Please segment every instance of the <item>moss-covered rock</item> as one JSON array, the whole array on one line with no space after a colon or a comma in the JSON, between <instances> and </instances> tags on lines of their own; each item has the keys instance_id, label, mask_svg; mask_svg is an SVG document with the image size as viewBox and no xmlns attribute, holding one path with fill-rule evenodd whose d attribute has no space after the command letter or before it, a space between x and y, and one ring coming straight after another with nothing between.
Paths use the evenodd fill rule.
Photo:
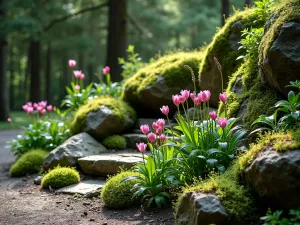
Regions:
<instances>
[{"instance_id":1,"label":"moss-covered rock","mask_svg":"<svg viewBox=\"0 0 300 225\"><path fill-rule=\"evenodd\" d=\"M239 46L238 42L241 40L241 31L246 28L250 29L251 27L255 28L264 26L259 22L253 23L256 19L252 9L246 9L243 11L237 12L232 16L227 19L225 25L220 29L218 31L214 37L212 42L208 46L204 54L204 58L201 62L199 73L199 80L201 89L206 90L211 90L213 94L212 94L210 102L211 106L216 107L218 106L219 98L219 93L223 92L222 87L221 76L219 72L218 67L213 57L217 58L222 67L223 81L224 85L224 89L226 89L229 78L238 68L242 62L241 60L236 60L238 56L243 55L242 51L238 50Z\"/></svg>"},{"instance_id":2,"label":"moss-covered rock","mask_svg":"<svg viewBox=\"0 0 300 225\"><path fill-rule=\"evenodd\" d=\"M127 143L125 137L118 135L113 135L111 136L110 136L106 138L102 141L102 144L109 149L125 149L127 145Z\"/></svg>"},{"instance_id":3,"label":"moss-covered rock","mask_svg":"<svg viewBox=\"0 0 300 225\"><path fill-rule=\"evenodd\" d=\"M129 129L133 126L136 119L136 114L134 110L126 103L123 100L110 97L99 97L99 98L88 101L85 105L81 106L75 114L70 128L72 133L75 134L82 132L86 132L98 139L109 136L113 134L121 133Z\"/></svg>"},{"instance_id":4,"label":"moss-covered rock","mask_svg":"<svg viewBox=\"0 0 300 225\"><path fill-rule=\"evenodd\" d=\"M43 188L49 188L49 187L57 189L60 188L74 184L78 183L80 180L80 176L76 169L67 167L61 167L59 166L51 170L43 177L42 182L41 184Z\"/></svg>"},{"instance_id":5,"label":"moss-covered rock","mask_svg":"<svg viewBox=\"0 0 300 225\"><path fill-rule=\"evenodd\" d=\"M128 171L124 172L122 172L114 176L109 178L106 183L103 187L101 193L101 197L104 202L106 207L111 208L119 209L128 208L134 205L137 201L137 199L133 199L133 196L134 192L132 188L137 182L136 180L132 180L127 182L121 183L121 181L125 178L129 176L139 176L139 173Z\"/></svg>"},{"instance_id":6,"label":"moss-covered rock","mask_svg":"<svg viewBox=\"0 0 300 225\"><path fill-rule=\"evenodd\" d=\"M45 157L47 156L48 152L43 150L38 149L36 150L32 150L24 154L19 158L17 160L12 166L10 169L10 176L12 177L16 177L25 176L26 174L30 174L39 172L43 163Z\"/></svg>"},{"instance_id":7,"label":"moss-covered rock","mask_svg":"<svg viewBox=\"0 0 300 225\"><path fill-rule=\"evenodd\" d=\"M299 38L300 32L300 0L283 0L275 9L265 28L265 35L260 45L259 54L259 58L260 72L263 79L274 88L284 94L288 94L288 89L284 88L290 81L294 81L300 78L299 74L300 66L299 62L300 60L300 42Z\"/></svg>"},{"instance_id":8,"label":"moss-covered rock","mask_svg":"<svg viewBox=\"0 0 300 225\"><path fill-rule=\"evenodd\" d=\"M194 87L190 71L183 66L187 65L190 66L196 74L199 69L199 66L202 59L202 52L194 51L196 52L181 52L173 53L160 57L154 62L149 64L140 70L133 76L126 81L123 92L123 99L128 102L137 110L140 115L145 116L161 115L159 108L163 105L169 105L170 109L170 114L175 113L176 108L173 106L172 99L172 95L178 94L183 89L192 89Z\"/></svg>"}]
</instances>

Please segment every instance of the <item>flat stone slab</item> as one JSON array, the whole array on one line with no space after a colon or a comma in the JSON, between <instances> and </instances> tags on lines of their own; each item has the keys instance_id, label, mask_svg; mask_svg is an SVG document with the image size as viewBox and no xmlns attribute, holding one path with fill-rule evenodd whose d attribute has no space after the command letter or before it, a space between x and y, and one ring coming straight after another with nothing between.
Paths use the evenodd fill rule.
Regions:
<instances>
[{"instance_id":1,"label":"flat stone slab","mask_svg":"<svg viewBox=\"0 0 300 225\"><path fill-rule=\"evenodd\" d=\"M77 184L72 185L58 189L56 192L59 193L69 194L73 195L76 194L80 194L86 196L93 197L90 195L96 196L100 194L102 188L105 183L105 180L85 180L87 181L83 181Z\"/></svg>"},{"instance_id":2,"label":"flat stone slab","mask_svg":"<svg viewBox=\"0 0 300 225\"><path fill-rule=\"evenodd\" d=\"M89 156L82 158L79 159L78 162L83 172L89 175L96 176L102 176L113 175L119 172L121 167L125 168L123 169L128 169L132 168L135 164L143 161L141 153L129 153L127 154L105 154L99 155Z\"/></svg>"}]
</instances>

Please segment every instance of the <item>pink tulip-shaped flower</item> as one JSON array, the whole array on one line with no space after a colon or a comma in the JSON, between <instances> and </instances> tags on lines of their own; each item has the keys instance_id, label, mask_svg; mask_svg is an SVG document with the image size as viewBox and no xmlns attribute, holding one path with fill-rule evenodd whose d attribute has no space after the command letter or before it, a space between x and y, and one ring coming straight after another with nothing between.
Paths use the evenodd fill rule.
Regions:
<instances>
[{"instance_id":1,"label":"pink tulip-shaped flower","mask_svg":"<svg viewBox=\"0 0 300 225\"><path fill-rule=\"evenodd\" d=\"M38 112L40 113L43 109L43 107L42 106L38 106L37 109Z\"/></svg>"},{"instance_id":2,"label":"pink tulip-shaped flower","mask_svg":"<svg viewBox=\"0 0 300 225\"><path fill-rule=\"evenodd\" d=\"M79 78L80 80L84 80L85 79L85 75L82 73Z\"/></svg>"},{"instance_id":3,"label":"pink tulip-shaped flower","mask_svg":"<svg viewBox=\"0 0 300 225\"><path fill-rule=\"evenodd\" d=\"M206 94L206 98L207 97L205 101L209 101L211 96L211 92L208 90L204 90L206 91L202 91Z\"/></svg>"},{"instance_id":4,"label":"pink tulip-shaped flower","mask_svg":"<svg viewBox=\"0 0 300 225\"><path fill-rule=\"evenodd\" d=\"M166 140L166 136L163 134L160 135L160 140L161 142L165 142Z\"/></svg>"},{"instance_id":5,"label":"pink tulip-shaped flower","mask_svg":"<svg viewBox=\"0 0 300 225\"><path fill-rule=\"evenodd\" d=\"M32 107L28 107L27 109L27 113L30 114L32 114L34 110L34 108Z\"/></svg>"},{"instance_id":6,"label":"pink tulip-shaped flower","mask_svg":"<svg viewBox=\"0 0 300 225\"><path fill-rule=\"evenodd\" d=\"M180 97L179 95L173 95L172 98L173 103L178 107L181 102Z\"/></svg>"},{"instance_id":7,"label":"pink tulip-shaped flower","mask_svg":"<svg viewBox=\"0 0 300 225\"><path fill-rule=\"evenodd\" d=\"M218 120L218 124L223 128L225 128L227 124L228 121L227 118L219 118Z\"/></svg>"},{"instance_id":8,"label":"pink tulip-shaped flower","mask_svg":"<svg viewBox=\"0 0 300 225\"><path fill-rule=\"evenodd\" d=\"M26 104L30 107L32 107L33 104L31 103L33 102L29 102Z\"/></svg>"},{"instance_id":9,"label":"pink tulip-shaped flower","mask_svg":"<svg viewBox=\"0 0 300 225\"><path fill-rule=\"evenodd\" d=\"M209 113L210 118L213 120L215 120L217 117L217 113L214 111L213 111Z\"/></svg>"},{"instance_id":10,"label":"pink tulip-shaped flower","mask_svg":"<svg viewBox=\"0 0 300 225\"><path fill-rule=\"evenodd\" d=\"M184 101L188 99L190 94L190 91L188 90L183 90L179 93L181 93L181 95L184 99Z\"/></svg>"},{"instance_id":11,"label":"pink tulip-shaped flower","mask_svg":"<svg viewBox=\"0 0 300 225\"><path fill-rule=\"evenodd\" d=\"M42 109L39 113L42 115L44 115L46 113L46 109L44 109L46 108Z\"/></svg>"},{"instance_id":12,"label":"pink tulip-shaped flower","mask_svg":"<svg viewBox=\"0 0 300 225\"><path fill-rule=\"evenodd\" d=\"M74 70L73 73L76 79L80 79L82 72L81 70Z\"/></svg>"},{"instance_id":13,"label":"pink tulip-shaped flower","mask_svg":"<svg viewBox=\"0 0 300 225\"><path fill-rule=\"evenodd\" d=\"M160 126L156 123L158 122L153 122L152 125L153 130L155 130Z\"/></svg>"},{"instance_id":14,"label":"pink tulip-shaped flower","mask_svg":"<svg viewBox=\"0 0 300 225\"><path fill-rule=\"evenodd\" d=\"M162 106L162 108L160 108L161 112L165 115L168 116L169 112L169 108L166 104L166 106Z\"/></svg>"},{"instance_id":15,"label":"pink tulip-shaped flower","mask_svg":"<svg viewBox=\"0 0 300 225\"><path fill-rule=\"evenodd\" d=\"M80 86L79 85L75 85L75 87L74 87L76 91L79 91L80 90Z\"/></svg>"},{"instance_id":16,"label":"pink tulip-shaped flower","mask_svg":"<svg viewBox=\"0 0 300 225\"><path fill-rule=\"evenodd\" d=\"M103 74L105 74L105 75L109 73L110 73L110 68L111 67L107 66L103 68Z\"/></svg>"},{"instance_id":17,"label":"pink tulip-shaped flower","mask_svg":"<svg viewBox=\"0 0 300 225\"><path fill-rule=\"evenodd\" d=\"M158 135L162 134L163 128L162 127L158 127L156 130L156 132Z\"/></svg>"},{"instance_id":18,"label":"pink tulip-shaped flower","mask_svg":"<svg viewBox=\"0 0 300 225\"><path fill-rule=\"evenodd\" d=\"M195 97L193 100L196 105L200 104L201 102L201 98L199 97Z\"/></svg>"},{"instance_id":19,"label":"pink tulip-shaped flower","mask_svg":"<svg viewBox=\"0 0 300 225\"><path fill-rule=\"evenodd\" d=\"M7 122L11 124L12 122L11 118L9 118L8 117Z\"/></svg>"},{"instance_id":20,"label":"pink tulip-shaped flower","mask_svg":"<svg viewBox=\"0 0 300 225\"><path fill-rule=\"evenodd\" d=\"M183 104L186 100L183 96L179 95L180 103L182 103Z\"/></svg>"},{"instance_id":21,"label":"pink tulip-shaped flower","mask_svg":"<svg viewBox=\"0 0 300 225\"><path fill-rule=\"evenodd\" d=\"M26 113L27 111L29 106L26 104L27 105L23 105L22 108Z\"/></svg>"},{"instance_id":22,"label":"pink tulip-shaped flower","mask_svg":"<svg viewBox=\"0 0 300 225\"><path fill-rule=\"evenodd\" d=\"M153 143L156 141L156 135L152 132L147 135L147 136L150 142Z\"/></svg>"},{"instance_id":23,"label":"pink tulip-shaped flower","mask_svg":"<svg viewBox=\"0 0 300 225\"><path fill-rule=\"evenodd\" d=\"M47 105L47 101L41 101L41 103L40 101L38 105L43 108L45 108Z\"/></svg>"},{"instance_id":24,"label":"pink tulip-shaped flower","mask_svg":"<svg viewBox=\"0 0 300 225\"><path fill-rule=\"evenodd\" d=\"M69 67L74 68L76 65L76 61L71 59L68 61Z\"/></svg>"},{"instance_id":25,"label":"pink tulip-shaped flower","mask_svg":"<svg viewBox=\"0 0 300 225\"><path fill-rule=\"evenodd\" d=\"M144 124L146 125L142 125L141 124L140 129L143 134L148 134L150 129L149 126L150 125Z\"/></svg>"},{"instance_id":26,"label":"pink tulip-shaped flower","mask_svg":"<svg viewBox=\"0 0 300 225\"><path fill-rule=\"evenodd\" d=\"M136 145L139 151L143 153L146 152L147 144L143 143L138 143L140 144L136 143Z\"/></svg>"},{"instance_id":27,"label":"pink tulip-shaped flower","mask_svg":"<svg viewBox=\"0 0 300 225\"><path fill-rule=\"evenodd\" d=\"M220 102L221 100L224 104L227 100L227 95L225 91L223 94L222 92L219 96Z\"/></svg>"},{"instance_id":28,"label":"pink tulip-shaped flower","mask_svg":"<svg viewBox=\"0 0 300 225\"><path fill-rule=\"evenodd\" d=\"M50 113L53 109L53 106L52 105L49 105L48 104L47 109Z\"/></svg>"},{"instance_id":29,"label":"pink tulip-shaped flower","mask_svg":"<svg viewBox=\"0 0 300 225\"><path fill-rule=\"evenodd\" d=\"M156 122L159 127L164 128L165 124L165 120L163 119L158 119Z\"/></svg>"},{"instance_id":30,"label":"pink tulip-shaped flower","mask_svg":"<svg viewBox=\"0 0 300 225\"><path fill-rule=\"evenodd\" d=\"M191 93L190 92L190 97L193 101L195 97L195 92Z\"/></svg>"},{"instance_id":31,"label":"pink tulip-shaped flower","mask_svg":"<svg viewBox=\"0 0 300 225\"><path fill-rule=\"evenodd\" d=\"M37 103L34 103L33 106L34 109L37 109L38 105Z\"/></svg>"}]
</instances>

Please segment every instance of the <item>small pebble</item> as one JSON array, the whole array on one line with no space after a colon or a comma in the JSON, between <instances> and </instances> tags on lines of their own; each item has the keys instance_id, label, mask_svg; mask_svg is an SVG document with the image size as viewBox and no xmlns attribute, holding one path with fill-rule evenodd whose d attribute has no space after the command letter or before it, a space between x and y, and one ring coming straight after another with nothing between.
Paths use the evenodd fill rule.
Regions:
<instances>
[{"instance_id":1,"label":"small pebble","mask_svg":"<svg viewBox=\"0 0 300 225\"><path fill-rule=\"evenodd\" d=\"M94 218L90 218L90 221L95 221L95 219Z\"/></svg>"}]
</instances>

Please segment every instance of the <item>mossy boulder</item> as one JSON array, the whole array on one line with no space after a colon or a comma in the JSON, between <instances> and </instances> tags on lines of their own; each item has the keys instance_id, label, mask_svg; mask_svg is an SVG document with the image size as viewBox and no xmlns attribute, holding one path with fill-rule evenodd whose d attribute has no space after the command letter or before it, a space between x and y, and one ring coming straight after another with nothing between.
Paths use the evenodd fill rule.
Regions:
<instances>
[{"instance_id":1,"label":"mossy boulder","mask_svg":"<svg viewBox=\"0 0 300 225\"><path fill-rule=\"evenodd\" d=\"M256 19L252 9L246 9L243 11L237 12L232 16L227 19L225 25L220 29L218 31L204 53L204 57L201 63L199 73L199 78L200 88L203 90L211 90L213 94L211 95L210 105L213 107L218 107L219 99L219 93L223 92L222 88L222 84L221 77L218 67L214 59L215 56L221 65L222 69L223 83L224 89L226 89L229 78L238 68L242 62L241 60L236 60L239 56L244 54L242 51L238 50L241 37L241 31L247 28L250 29L251 27L256 28L264 25L259 22L253 23Z\"/></svg>"},{"instance_id":2,"label":"mossy boulder","mask_svg":"<svg viewBox=\"0 0 300 225\"><path fill-rule=\"evenodd\" d=\"M90 100L84 105L79 108L75 114L73 120L71 124L71 133L76 134L82 132L88 133L97 139L100 139L114 134L118 134L123 132L129 129L134 125L136 118L136 114L133 108L132 108L126 103L123 100L110 97L100 97L96 99Z\"/></svg>"},{"instance_id":3,"label":"mossy boulder","mask_svg":"<svg viewBox=\"0 0 300 225\"><path fill-rule=\"evenodd\" d=\"M67 167L61 167L59 166L49 171L43 178L41 184L43 188L49 188L49 187L57 189L60 188L74 184L78 183L80 180L80 176L78 172L76 169Z\"/></svg>"},{"instance_id":4,"label":"mossy boulder","mask_svg":"<svg viewBox=\"0 0 300 225\"><path fill-rule=\"evenodd\" d=\"M135 180L133 180L121 183L121 181L125 178L129 176L139 176L139 173L128 171L124 172L122 172L114 176L109 178L106 183L103 187L101 193L101 197L104 202L105 206L108 208L120 209L132 207L134 204L138 202L138 200L133 198L134 190L133 192L132 187L138 182Z\"/></svg>"},{"instance_id":5,"label":"mossy boulder","mask_svg":"<svg viewBox=\"0 0 300 225\"><path fill-rule=\"evenodd\" d=\"M289 90L286 87L290 81L300 80L300 76L299 72L300 68L300 38L299 40L300 32L300 0L284 0L275 10L269 21L265 27L265 35L260 45L259 54L259 60L260 72L262 79L274 88L283 94L287 94Z\"/></svg>"},{"instance_id":6,"label":"mossy boulder","mask_svg":"<svg viewBox=\"0 0 300 225\"><path fill-rule=\"evenodd\" d=\"M10 176L13 177L18 177L25 176L25 175L39 172L43 163L45 157L47 156L48 152L40 149L36 149L38 150L31 150L28 152L24 154L19 158L17 160L11 167L10 170Z\"/></svg>"},{"instance_id":7,"label":"mossy boulder","mask_svg":"<svg viewBox=\"0 0 300 225\"><path fill-rule=\"evenodd\" d=\"M123 99L135 108L140 116L151 117L161 115L160 108L163 105L169 105L170 109L170 114L175 114L176 108L172 102L172 95L178 94L182 89L192 89L194 87L191 74L189 70L184 66L186 65L190 66L197 75L202 58L202 52L194 51L196 52L181 52L173 53L160 57L154 62L147 65L126 81L123 91Z\"/></svg>"},{"instance_id":8,"label":"mossy boulder","mask_svg":"<svg viewBox=\"0 0 300 225\"><path fill-rule=\"evenodd\" d=\"M118 150L125 149L127 145L127 142L125 137L118 135L111 135L113 136L106 137L102 142L103 145L109 149L116 149Z\"/></svg>"}]
</instances>

